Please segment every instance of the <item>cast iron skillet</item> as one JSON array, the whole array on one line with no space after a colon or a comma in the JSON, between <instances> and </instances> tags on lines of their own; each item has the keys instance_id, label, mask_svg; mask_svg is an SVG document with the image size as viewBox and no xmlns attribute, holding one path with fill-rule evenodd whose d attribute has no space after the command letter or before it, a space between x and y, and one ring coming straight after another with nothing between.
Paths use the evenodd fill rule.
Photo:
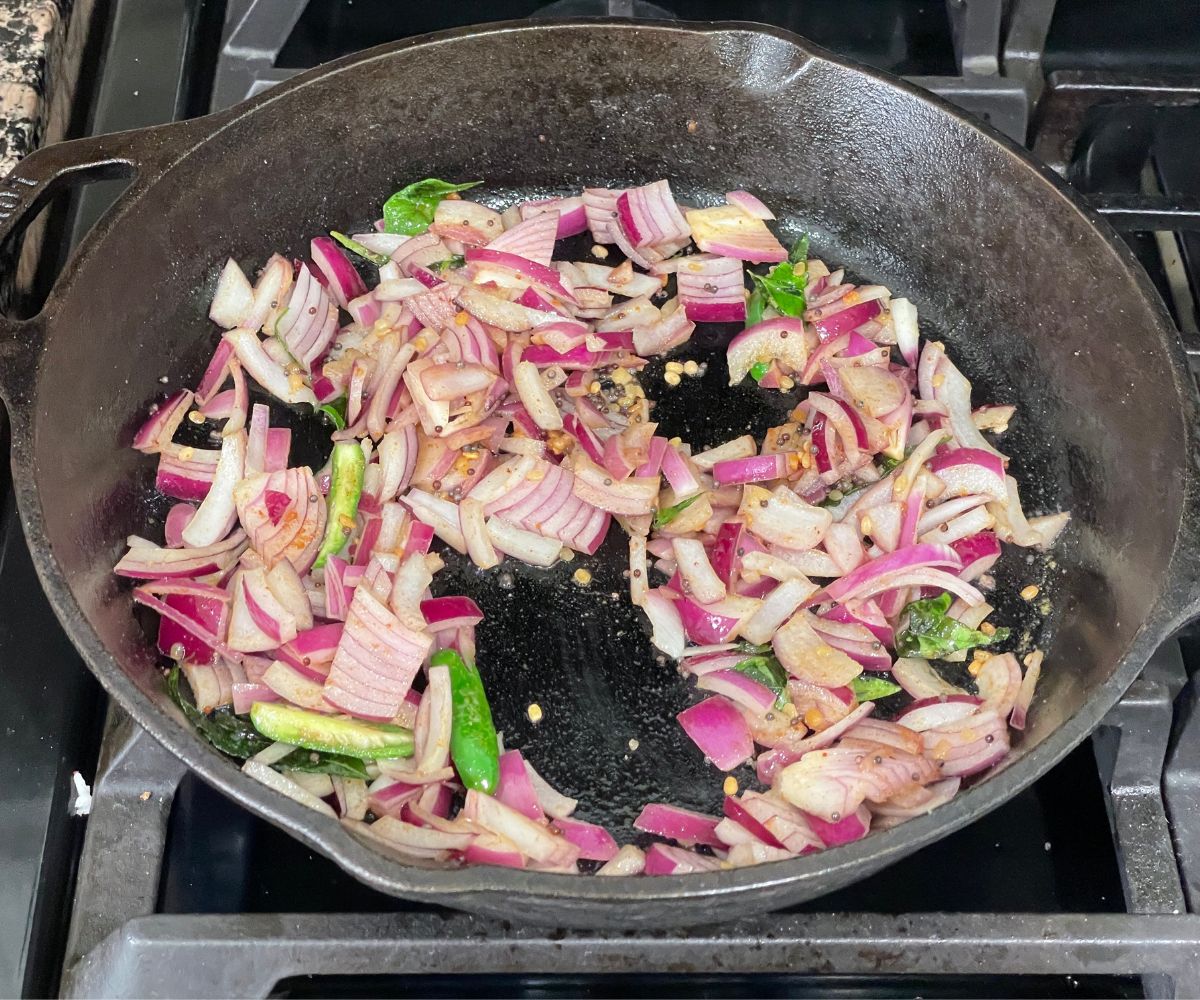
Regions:
<instances>
[{"instance_id":1,"label":"cast iron skillet","mask_svg":"<svg viewBox=\"0 0 1200 1000\"><path fill-rule=\"evenodd\" d=\"M1013 145L932 96L828 54L789 34L751 24L520 23L432 35L350 56L211 118L49 147L28 157L4 185L3 234L16 229L51 192L82 178L135 174L133 185L80 248L39 316L0 327L0 389L12 421L12 464L24 526L49 599L94 673L135 719L211 783L384 891L512 918L584 926L685 924L767 910L817 895L872 872L985 813L1044 773L1097 724L1160 642L1198 609L1196 406L1181 347L1158 299L1125 247L1070 191ZM1070 507L1072 526L1050 562L1011 552L999 565L1001 593L1040 581L1053 604L1048 615L1011 599L999 611L1049 652L1030 725L1009 764L932 814L835 850L760 867L677 878L591 879L490 868L431 870L400 865L324 818L247 779L192 731L166 700L152 647L112 569L125 538L163 510L152 489L153 463L128 448L135 426L165 387L193 384L216 340L204 313L218 267L228 253L256 268L272 250L302 254L312 234L366 220L398 184L429 176L483 178L498 199L668 176L682 200L712 204L728 188L749 188L780 212L786 235L809 231L816 253L913 299L986 401L1018 403L1020 418L1002 442L1034 512ZM647 799L716 810L721 782L671 720L688 699L687 686L655 656L623 595L624 544L614 531L586 591L565 582L570 570L480 575L457 563L441 586L473 592L490 616L481 632L480 661L501 727L554 784L583 799L579 815L623 829ZM722 330L704 332L689 353L714 360L706 380L665 399L658 413L666 428L704 447L772 420L760 393L723 390ZM536 699L547 716L535 729L523 712ZM319 460L322 430L311 429L308 456Z\"/></svg>"}]
</instances>

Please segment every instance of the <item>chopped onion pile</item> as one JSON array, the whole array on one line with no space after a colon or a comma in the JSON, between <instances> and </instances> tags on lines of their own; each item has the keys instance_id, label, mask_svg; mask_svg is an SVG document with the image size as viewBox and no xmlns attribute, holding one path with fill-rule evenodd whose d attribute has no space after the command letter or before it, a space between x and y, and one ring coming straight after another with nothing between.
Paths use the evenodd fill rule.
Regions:
<instances>
[{"instance_id":1,"label":"chopped onion pile","mask_svg":"<svg viewBox=\"0 0 1200 1000\"><path fill-rule=\"evenodd\" d=\"M605 874L681 874L783 859L849 842L940 805L1009 752L1010 729L1024 729L1043 660L985 649L1008 635L990 624L986 593L1002 542L1046 548L1068 522L1066 512L1027 518L1004 457L982 432L1005 429L1012 407L971 408L970 385L937 342L920 343L916 307L880 286L857 285L800 249L789 254L767 224L775 216L755 195L736 190L717 208L682 207L665 181L492 209L456 195L467 187L425 180L389 199L381 232L312 240L309 262L270 257L253 285L233 259L223 264L209 316L224 331L199 387L163 400L135 437L134 448L158 458L157 489L178 501L166 519L166 546L133 536L115 571L137 581L134 599L160 614L159 649L182 666L199 713L225 712L248 727L252 706L291 705L332 721L412 729L411 757L301 755L281 738L250 754L245 771L410 859L576 872L582 860ZM430 657L449 647L471 662L483 613L468 596L431 597L431 581L454 550L486 572L510 558L543 568L599 548L615 517L629 536L630 599L646 613L653 644L696 680L698 699L677 720L705 757L723 772L751 764L762 787L727 796L720 818L651 802L634 825L657 842L621 848L607 829L573 818L576 801L551 788L517 750L500 751L495 794L465 786L451 753L454 720L450 675ZM796 394L789 420L758 441L748 435L700 450L660 432L636 374L650 358L686 345L698 322L750 322L727 346L730 384L752 375L762 390ZM336 420L337 455L362 478L348 507L338 472L291 465L289 431L271 427L268 406L250 401L247 378L280 403L319 405ZM589 230L592 242L620 250L622 263L555 260L556 241ZM184 418L212 428L209 447L177 442ZM972 691L951 682L933 661L967 660ZM373 263L379 279L369 288L339 242ZM767 297L747 291L748 261Z\"/></svg>"}]
</instances>

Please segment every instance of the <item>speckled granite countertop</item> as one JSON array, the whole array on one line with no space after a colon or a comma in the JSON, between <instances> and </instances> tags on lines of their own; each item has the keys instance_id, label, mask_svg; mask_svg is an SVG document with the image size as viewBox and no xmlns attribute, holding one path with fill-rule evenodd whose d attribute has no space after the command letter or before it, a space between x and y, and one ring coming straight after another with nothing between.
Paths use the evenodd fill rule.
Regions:
<instances>
[{"instance_id":1,"label":"speckled granite countertop","mask_svg":"<svg viewBox=\"0 0 1200 1000\"><path fill-rule=\"evenodd\" d=\"M9 172L19 159L39 142L46 125L46 98L51 72L63 34L58 28L70 11L70 0L0 0L0 177Z\"/></svg>"}]
</instances>

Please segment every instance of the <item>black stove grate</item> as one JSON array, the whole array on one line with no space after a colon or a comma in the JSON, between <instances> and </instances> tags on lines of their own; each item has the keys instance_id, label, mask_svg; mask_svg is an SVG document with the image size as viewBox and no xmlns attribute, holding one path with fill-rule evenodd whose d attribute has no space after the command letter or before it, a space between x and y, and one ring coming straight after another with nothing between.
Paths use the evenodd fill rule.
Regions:
<instances>
[{"instance_id":1,"label":"black stove grate","mask_svg":"<svg viewBox=\"0 0 1200 1000\"><path fill-rule=\"evenodd\" d=\"M863 882L783 914L707 928L634 934L549 931L476 918L379 895L197 781L176 760L114 712L103 742L64 966L65 995L409 995L1034 996L1200 995L1200 917L1186 912L1200 897L1200 695L1184 664L1200 664L1196 640L1165 645L1091 743L990 817ZM1189 79L1133 79L1120 57L1146 47L1144 23L1126 52L1110 34L1111 50L1079 18L1080 0L1041 0L988 0L942 5L926 0L845 0L792 4L762 0L739 5L659 0L683 18L733 17L776 22L877 66L909 74L1023 139L1032 121L1035 149L1098 202L1122 228L1172 308L1194 358L1199 356L1194 303L1200 260L1194 163L1200 137L1200 49L1199 24L1182 20L1160 41L1166 65L1195 74ZM478 20L530 16L546 0L505 0L440 8L368 0L112 0L91 125L95 133L171 120L239 99L316 62L385 40ZM72 766L86 772L97 742L82 723L61 722L73 738L30 787L53 790L46 812L61 815L64 783ZM95 709L95 686L65 645L52 665L74 689L64 703ZM54 899L41 893L41 968L62 958ZM76 854L52 824L43 882L59 881ZM21 593L37 585L17 554L0 560L0 593ZM76 234L98 213L104 197L84 192ZM26 979L26 993L52 992L52 974ZM11 550L14 527L10 493L2 524ZM20 653L0 632L0 658ZM1043 89L1042 49L1055 73ZM1170 222L1183 236L1149 232ZM1166 0L1159 27L1174 23ZM1074 60L1071 37L1087 50Z\"/></svg>"}]
</instances>

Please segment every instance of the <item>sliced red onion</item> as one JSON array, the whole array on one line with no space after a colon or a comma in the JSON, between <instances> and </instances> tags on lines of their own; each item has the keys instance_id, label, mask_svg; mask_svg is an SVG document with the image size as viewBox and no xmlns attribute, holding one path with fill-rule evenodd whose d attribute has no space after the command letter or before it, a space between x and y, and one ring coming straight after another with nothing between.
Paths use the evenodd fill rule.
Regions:
<instances>
[{"instance_id":1,"label":"sliced red onion","mask_svg":"<svg viewBox=\"0 0 1200 1000\"><path fill-rule=\"evenodd\" d=\"M739 384L754 365L761 362L780 361L793 371L798 373L804 370L808 357L808 349L805 338L803 324L799 319L780 317L766 320L748 328L731 340L726 351L731 386Z\"/></svg>"},{"instance_id":2,"label":"sliced red onion","mask_svg":"<svg viewBox=\"0 0 1200 1000\"><path fill-rule=\"evenodd\" d=\"M899 545L904 525L905 507L897 502L879 504L869 509L856 512L860 531L871 538L882 552L889 553L896 551Z\"/></svg>"},{"instance_id":3,"label":"sliced red onion","mask_svg":"<svg viewBox=\"0 0 1200 1000\"><path fill-rule=\"evenodd\" d=\"M587 216L582 197L574 197L555 198L523 203L520 207L520 215L523 220L528 220L547 212L558 212L556 239L565 239L583 232L588 228Z\"/></svg>"},{"instance_id":4,"label":"sliced red onion","mask_svg":"<svg viewBox=\"0 0 1200 1000\"><path fill-rule=\"evenodd\" d=\"M860 302L832 313L813 318L811 324L821 341L825 342L852 331L878 316L882 310L880 301L875 299L870 301ZM824 310L813 310L818 313Z\"/></svg>"},{"instance_id":5,"label":"sliced red onion","mask_svg":"<svg viewBox=\"0 0 1200 1000\"><path fill-rule=\"evenodd\" d=\"M365 294L366 289L360 276L335 240L326 236L312 239L310 246L310 254L314 263L326 278L329 289L333 294L338 305L345 308L350 300Z\"/></svg>"},{"instance_id":6,"label":"sliced red onion","mask_svg":"<svg viewBox=\"0 0 1200 1000\"><path fill-rule=\"evenodd\" d=\"M421 602L420 609L431 631L435 632L477 625L483 621L485 615L471 598L464 596L430 598Z\"/></svg>"},{"instance_id":7,"label":"sliced red onion","mask_svg":"<svg viewBox=\"0 0 1200 1000\"><path fill-rule=\"evenodd\" d=\"M646 876L680 875L717 870L721 867L719 859L700 855L682 848L656 843L646 850L643 871Z\"/></svg>"},{"instance_id":8,"label":"sliced red onion","mask_svg":"<svg viewBox=\"0 0 1200 1000\"><path fill-rule=\"evenodd\" d=\"M403 499L418 520L432 527L437 536L460 553L466 553L466 544L459 527L458 511L456 505L449 501L418 489L410 489Z\"/></svg>"},{"instance_id":9,"label":"sliced red onion","mask_svg":"<svg viewBox=\"0 0 1200 1000\"><path fill-rule=\"evenodd\" d=\"M311 793L284 775L270 767L251 758L245 761L242 767L242 771L257 781L295 801L327 816L336 819L338 814L322 799Z\"/></svg>"},{"instance_id":10,"label":"sliced red onion","mask_svg":"<svg viewBox=\"0 0 1200 1000\"><path fill-rule=\"evenodd\" d=\"M317 626L298 633L294 640L279 647L274 653L278 658L309 678L323 682L328 673L344 628L341 621Z\"/></svg>"},{"instance_id":11,"label":"sliced red onion","mask_svg":"<svg viewBox=\"0 0 1200 1000\"><path fill-rule=\"evenodd\" d=\"M702 605L684 596L675 602L688 639L697 644L720 643L731 639L741 624L755 613L761 602L738 595L728 595L725 599L710 605Z\"/></svg>"},{"instance_id":12,"label":"sliced red onion","mask_svg":"<svg viewBox=\"0 0 1200 1000\"><path fill-rule=\"evenodd\" d=\"M917 308L906 298L892 299L890 306L890 314L898 348L906 364L911 368L916 369L918 364L919 336Z\"/></svg>"},{"instance_id":13,"label":"sliced red onion","mask_svg":"<svg viewBox=\"0 0 1200 1000\"><path fill-rule=\"evenodd\" d=\"M778 584L763 601L760 607L741 629L742 636L747 640L754 643L768 643L778 630L796 611L803 602L817 587L805 578L799 578L784 581Z\"/></svg>"},{"instance_id":14,"label":"sliced red onion","mask_svg":"<svg viewBox=\"0 0 1200 1000\"><path fill-rule=\"evenodd\" d=\"M164 527L164 533L167 546L173 548L183 547L182 532L195 514L196 508L190 504L184 503L179 503L172 506L165 520Z\"/></svg>"},{"instance_id":15,"label":"sliced red onion","mask_svg":"<svg viewBox=\"0 0 1200 1000\"><path fill-rule=\"evenodd\" d=\"M946 407L949 426L958 444L964 448L978 449L995 455L999 454L976 427L973 421L970 396L972 385L944 353L940 352L937 357L936 375L932 377L933 398Z\"/></svg>"},{"instance_id":16,"label":"sliced red onion","mask_svg":"<svg viewBox=\"0 0 1200 1000\"><path fill-rule=\"evenodd\" d=\"M849 605L840 604L821 613L822 620L862 625L866 627L880 643L889 647L894 645L894 633L893 628L874 601L869 600L861 602L853 602Z\"/></svg>"},{"instance_id":17,"label":"sliced red onion","mask_svg":"<svg viewBox=\"0 0 1200 1000\"><path fill-rule=\"evenodd\" d=\"M678 299L673 299L664 304L659 318L656 322L642 326L635 326L633 333L633 340L636 353L643 358L663 353L686 342L694 332L695 324L690 319L684 309L679 307Z\"/></svg>"},{"instance_id":18,"label":"sliced red onion","mask_svg":"<svg viewBox=\"0 0 1200 1000\"><path fill-rule=\"evenodd\" d=\"M895 718L907 728L919 733L950 722L955 722L976 713L980 705L980 699L967 695L942 695L922 698L905 707Z\"/></svg>"},{"instance_id":19,"label":"sliced red onion","mask_svg":"<svg viewBox=\"0 0 1200 1000\"><path fill-rule=\"evenodd\" d=\"M879 746L890 747L906 754L917 755L922 753L923 745L919 734L905 725L872 717L861 720L843 735L839 742L839 748L854 747L860 749L877 750Z\"/></svg>"},{"instance_id":20,"label":"sliced red onion","mask_svg":"<svg viewBox=\"0 0 1200 1000\"><path fill-rule=\"evenodd\" d=\"M682 655L685 647L685 639L684 628L679 609L662 588L654 588L647 592L640 606L649 619L653 630L651 641L654 646L667 655L677 659Z\"/></svg>"},{"instance_id":21,"label":"sliced red onion","mask_svg":"<svg viewBox=\"0 0 1200 1000\"><path fill-rule=\"evenodd\" d=\"M181 390L172 394L165 400L155 405L153 412L135 435L132 446L145 454L154 454L163 450L172 440L176 431L195 398L190 390Z\"/></svg>"},{"instance_id":22,"label":"sliced red onion","mask_svg":"<svg viewBox=\"0 0 1200 1000\"><path fill-rule=\"evenodd\" d=\"M829 645L815 630L813 615L802 611L797 613L777 631L772 641L774 651L781 664L794 676L812 683L831 688L847 684L862 672L862 666L850 657Z\"/></svg>"},{"instance_id":23,"label":"sliced red onion","mask_svg":"<svg viewBox=\"0 0 1200 1000\"><path fill-rule=\"evenodd\" d=\"M243 571L239 570L231 577L229 585L231 600L226 642L229 648L238 652L264 652L275 648L279 643L279 630L277 626L270 631L264 630L257 621L248 596L243 584Z\"/></svg>"},{"instance_id":24,"label":"sliced red onion","mask_svg":"<svg viewBox=\"0 0 1200 1000\"><path fill-rule=\"evenodd\" d=\"M146 579L170 579L199 577L224 572L235 563L246 545L245 535L239 531L205 548L161 548L150 543L131 546L128 552L117 564L114 571L117 575Z\"/></svg>"},{"instance_id":25,"label":"sliced red onion","mask_svg":"<svg viewBox=\"0 0 1200 1000\"><path fill-rule=\"evenodd\" d=\"M989 505L989 510L996 519L996 534L1002 539L1023 546L1030 546L1045 550L1050 546L1069 521L1071 515L1067 512L1027 519L1023 511L1016 480L1010 476L1005 476L1007 504L994 503Z\"/></svg>"},{"instance_id":26,"label":"sliced red onion","mask_svg":"<svg viewBox=\"0 0 1200 1000\"><path fill-rule=\"evenodd\" d=\"M286 309L276 323L273 332L281 338L289 353L307 371L311 371L314 363L325 354L337 331L337 308L324 287L305 264L301 264ZM354 270L342 257L346 267ZM334 252L341 256L335 245Z\"/></svg>"},{"instance_id":27,"label":"sliced red onion","mask_svg":"<svg viewBox=\"0 0 1200 1000\"><path fill-rule=\"evenodd\" d=\"M1025 729L1027 716L1040 675L1043 659L1043 653L1036 650L1026 657L1027 666L1009 720L1009 725L1014 729L1020 731Z\"/></svg>"},{"instance_id":28,"label":"sliced red onion","mask_svg":"<svg viewBox=\"0 0 1200 1000\"><path fill-rule=\"evenodd\" d=\"M987 769L1007 756L1010 747L1007 726L1002 718L990 709L984 709L971 716L936 727L922 733L926 756L936 764L944 777L967 777Z\"/></svg>"},{"instance_id":29,"label":"sliced red onion","mask_svg":"<svg viewBox=\"0 0 1200 1000\"><path fill-rule=\"evenodd\" d=\"M661 803L650 803L645 806L633 823L635 829L674 840L687 847L702 844L715 847L724 846L714 832L719 819L677 806Z\"/></svg>"},{"instance_id":30,"label":"sliced red onion","mask_svg":"<svg viewBox=\"0 0 1200 1000\"><path fill-rule=\"evenodd\" d=\"M191 548L204 548L215 544L229 533L237 521L237 511L234 499L234 489L243 477L247 438L244 432L240 431L223 438L220 457L215 472L212 485L197 511L181 534L184 545Z\"/></svg>"},{"instance_id":31,"label":"sliced red onion","mask_svg":"<svg viewBox=\"0 0 1200 1000\"><path fill-rule=\"evenodd\" d=\"M727 205L707 209L687 211L686 216L695 243L701 250L754 263L787 261L787 252L762 221L738 205Z\"/></svg>"},{"instance_id":32,"label":"sliced red onion","mask_svg":"<svg viewBox=\"0 0 1200 1000\"><path fill-rule=\"evenodd\" d=\"M748 792L742 793L741 802L742 809L777 843L794 855L806 854L822 848L823 844L812 828L807 816L773 793Z\"/></svg>"},{"instance_id":33,"label":"sliced red onion","mask_svg":"<svg viewBox=\"0 0 1200 1000\"><path fill-rule=\"evenodd\" d=\"M774 220L775 216L761 200L752 194L743 190L736 190L726 193L725 198L727 204L735 206L758 219L765 220Z\"/></svg>"},{"instance_id":34,"label":"sliced red onion","mask_svg":"<svg viewBox=\"0 0 1200 1000\"><path fill-rule=\"evenodd\" d=\"M493 239L486 247L491 250L505 252L549 268L560 226L560 213L557 208L545 207L542 211L532 214ZM580 199L579 208L582 217L582 203Z\"/></svg>"},{"instance_id":35,"label":"sliced red onion","mask_svg":"<svg viewBox=\"0 0 1200 1000\"><path fill-rule=\"evenodd\" d=\"M977 689L983 700L983 709L993 711L1003 719L1011 714L1019 693L1023 679L1020 664L1012 653L992 654L986 660L975 677Z\"/></svg>"},{"instance_id":36,"label":"sliced red onion","mask_svg":"<svg viewBox=\"0 0 1200 1000\"><path fill-rule=\"evenodd\" d=\"M1004 465L1002 459L993 452L972 448L957 448L952 450L944 450L929 461L929 469L946 484L948 496L983 495L1001 503L1007 502Z\"/></svg>"},{"instance_id":37,"label":"sliced red onion","mask_svg":"<svg viewBox=\"0 0 1200 1000\"><path fill-rule=\"evenodd\" d=\"M245 370L268 392L284 402L316 404L316 398L311 389L299 380L294 383L279 365L269 356L255 333L242 327L227 331L225 337L232 344L238 358Z\"/></svg>"},{"instance_id":38,"label":"sliced red onion","mask_svg":"<svg viewBox=\"0 0 1200 1000\"><path fill-rule=\"evenodd\" d=\"M308 571L319 549L325 525L326 509L325 501L310 470L305 467L248 476L238 483L233 495L238 517L250 538L251 545L269 567L281 558L286 558L301 575ZM282 511L278 506L279 494L289 498L289 505Z\"/></svg>"},{"instance_id":39,"label":"sliced red onion","mask_svg":"<svg viewBox=\"0 0 1200 1000\"><path fill-rule=\"evenodd\" d=\"M444 239L458 241L470 247L484 246L504 230L500 213L478 203L465 199L447 199L440 202L435 210L433 223L429 231Z\"/></svg>"},{"instance_id":40,"label":"sliced red onion","mask_svg":"<svg viewBox=\"0 0 1200 1000\"><path fill-rule=\"evenodd\" d=\"M549 266L548 258L545 263L509 252L492 244L484 248L469 248L465 254L465 260L477 278L488 277L492 271L498 270L530 283L539 290L557 296L567 302L574 303L576 298L562 283L560 273ZM542 226L536 219L521 225Z\"/></svg>"},{"instance_id":41,"label":"sliced red onion","mask_svg":"<svg viewBox=\"0 0 1200 1000\"><path fill-rule=\"evenodd\" d=\"M757 446L753 436L747 434L692 456L692 463L697 467L705 471L715 470L716 465L721 462L747 458L754 456L757 451Z\"/></svg>"},{"instance_id":42,"label":"sliced red onion","mask_svg":"<svg viewBox=\"0 0 1200 1000\"><path fill-rule=\"evenodd\" d=\"M579 849L560 835L523 815L492 796L482 794L472 789L467 792L462 814L465 818L510 842L526 857L542 863L573 863L579 856Z\"/></svg>"},{"instance_id":43,"label":"sliced red onion","mask_svg":"<svg viewBox=\"0 0 1200 1000\"><path fill-rule=\"evenodd\" d=\"M832 516L828 510L806 504L785 486L769 494L760 488L747 487L740 511L748 529L763 541L792 550L810 549L820 543L832 521Z\"/></svg>"},{"instance_id":44,"label":"sliced red onion","mask_svg":"<svg viewBox=\"0 0 1200 1000\"><path fill-rule=\"evenodd\" d=\"M663 179L643 186L626 190L617 196L617 213L619 226L635 248L656 245L687 238L690 234L690 229L676 203L667 180Z\"/></svg>"},{"instance_id":45,"label":"sliced red onion","mask_svg":"<svg viewBox=\"0 0 1200 1000\"><path fill-rule=\"evenodd\" d=\"M468 552L474 563L482 569L489 569L499 564L501 558L497 552L488 534L483 504L476 500L468 497L459 502L459 524Z\"/></svg>"},{"instance_id":46,"label":"sliced red onion","mask_svg":"<svg viewBox=\"0 0 1200 1000\"><path fill-rule=\"evenodd\" d=\"M278 316L283 304L287 299L293 276L293 266L291 261L278 254L273 254L264 266L260 273L254 289L254 302L249 314L238 327L255 334Z\"/></svg>"},{"instance_id":47,"label":"sliced red onion","mask_svg":"<svg viewBox=\"0 0 1200 1000\"><path fill-rule=\"evenodd\" d=\"M951 547L929 544L919 544L874 559L822 589L809 603L828 601L846 602L867 597L876 592L873 588L881 577L926 567L956 569L962 568L959 558Z\"/></svg>"},{"instance_id":48,"label":"sliced red onion","mask_svg":"<svg viewBox=\"0 0 1200 1000\"><path fill-rule=\"evenodd\" d=\"M612 267L592 262L560 262L553 265L572 282L578 292L584 288L594 288L630 298L655 295L663 288L661 277L654 277L667 272L662 270L666 265L655 265L650 276L634 271L630 260L617 267Z\"/></svg>"},{"instance_id":49,"label":"sliced red onion","mask_svg":"<svg viewBox=\"0 0 1200 1000\"><path fill-rule=\"evenodd\" d=\"M220 274L208 315L213 322L226 329L237 327L249 317L254 305L254 290L241 268L233 258L228 258Z\"/></svg>"},{"instance_id":50,"label":"sliced red onion","mask_svg":"<svg viewBox=\"0 0 1200 1000\"><path fill-rule=\"evenodd\" d=\"M621 515L634 515L651 513L654 509L659 490L659 477L633 477L620 481L614 480L610 473L590 460L581 450L572 455L572 470L574 474L573 492L582 500L598 509Z\"/></svg>"},{"instance_id":51,"label":"sliced red onion","mask_svg":"<svg viewBox=\"0 0 1200 1000\"><path fill-rule=\"evenodd\" d=\"M662 318L661 311L644 295L629 300L612 309L595 323L596 335L611 333L626 334L629 338L632 346L634 329L650 327L660 322Z\"/></svg>"},{"instance_id":52,"label":"sliced red onion","mask_svg":"<svg viewBox=\"0 0 1200 1000\"><path fill-rule=\"evenodd\" d=\"M855 812L835 822L828 822L819 816L811 815L807 817L811 828L827 847L834 847L861 839L869 833L871 824L871 812L861 805Z\"/></svg>"},{"instance_id":53,"label":"sliced red onion","mask_svg":"<svg viewBox=\"0 0 1200 1000\"><path fill-rule=\"evenodd\" d=\"M934 697L967 695L965 691L943 679L925 659L911 657L905 657L897 660L892 669L892 676L910 696L918 700Z\"/></svg>"},{"instance_id":54,"label":"sliced red onion","mask_svg":"<svg viewBox=\"0 0 1200 1000\"><path fill-rule=\"evenodd\" d=\"M355 590L345 627L326 684L326 700L351 715L372 719L390 719L398 713L415 675L431 646L432 640L428 635L409 629L364 586Z\"/></svg>"},{"instance_id":55,"label":"sliced red onion","mask_svg":"<svg viewBox=\"0 0 1200 1000\"><path fill-rule=\"evenodd\" d=\"M228 364L234 353L233 345L223 338L218 344L197 388L195 396L197 404L203 405L218 391L225 378Z\"/></svg>"},{"instance_id":56,"label":"sliced red onion","mask_svg":"<svg viewBox=\"0 0 1200 1000\"><path fill-rule=\"evenodd\" d=\"M686 733L700 749L720 770L729 771L746 762L753 755L754 747L746 722L736 707L725 698L714 696L679 713L676 717Z\"/></svg>"},{"instance_id":57,"label":"sliced red onion","mask_svg":"<svg viewBox=\"0 0 1200 1000\"><path fill-rule=\"evenodd\" d=\"M685 584L685 592L702 604L712 604L724 598L726 594L725 585L714 571L702 542L696 539L676 538L672 543L676 561Z\"/></svg>"},{"instance_id":58,"label":"sliced red onion","mask_svg":"<svg viewBox=\"0 0 1200 1000\"><path fill-rule=\"evenodd\" d=\"M204 642L198 633L211 635L219 640L225 639L230 596L222 589L203 584L188 582L187 589L171 593L165 592L160 581L144 584L144 591L161 596L162 601L178 613L176 618L160 617L158 635L158 649L165 655L177 660L184 659L195 664L211 664L215 655L212 646ZM180 616L195 623L196 630L180 625Z\"/></svg>"},{"instance_id":59,"label":"sliced red onion","mask_svg":"<svg viewBox=\"0 0 1200 1000\"><path fill-rule=\"evenodd\" d=\"M722 696L753 713L761 714L771 709L775 702L775 694L770 689L754 680L745 674L735 670L716 670L705 672L698 677L697 688Z\"/></svg>"},{"instance_id":60,"label":"sliced red onion","mask_svg":"<svg viewBox=\"0 0 1200 1000\"><path fill-rule=\"evenodd\" d=\"M741 830L765 844L781 849L786 849L783 843L736 798L727 795L724 801L723 810L727 820L717 824L715 831L718 837L731 846L731 841L726 832L730 828L725 824L731 821Z\"/></svg>"},{"instance_id":61,"label":"sliced red onion","mask_svg":"<svg viewBox=\"0 0 1200 1000\"><path fill-rule=\"evenodd\" d=\"M840 396L860 411L872 417L882 418L899 408L909 396L908 387L899 377L878 366L847 366L839 369Z\"/></svg>"},{"instance_id":62,"label":"sliced red onion","mask_svg":"<svg viewBox=\"0 0 1200 1000\"><path fill-rule=\"evenodd\" d=\"M582 821L568 818L560 818L553 821L551 825L568 841L579 848L579 859L609 862L616 858L619 852L616 842L606 829L600 826Z\"/></svg>"},{"instance_id":63,"label":"sliced red onion","mask_svg":"<svg viewBox=\"0 0 1200 1000\"><path fill-rule=\"evenodd\" d=\"M715 485L723 485L765 482L783 478L787 475L787 453L776 453L735 459L727 459L716 462L711 468Z\"/></svg>"},{"instance_id":64,"label":"sliced red onion","mask_svg":"<svg viewBox=\"0 0 1200 1000\"><path fill-rule=\"evenodd\" d=\"M823 540L823 545L841 572L850 572L862 564L867 558L862 542L860 530L854 527L851 523L834 521L829 527Z\"/></svg>"},{"instance_id":65,"label":"sliced red onion","mask_svg":"<svg viewBox=\"0 0 1200 1000\"><path fill-rule=\"evenodd\" d=\"M534 565L546 567L553 565L557 561L562 548L562 543L556 539L544 537L517 527L500 517L490 517L487 522L487 529L489 538L494 547L505 554Z\"/></svg>"},{"instance_id":66,"label":"sliced red onion","mask_svg":"<svg viewBox=\"0 0 1200 1000\"><path fill-rule=\"evenodd\" d=\"M962 568L958 574L965 580L977 580L995 565L1001 553L1000 541L994 532L980 532L949 544L962 560Z\"/></svg>"},{"instance_id":67,"label":"sliced red onion","mask_svg":"<svg viewBox=\"0 0 1200 1000\"><path fill-rule=\"evenodd\" d=\"M544 430L558 430L563 428L563 419L552 396L546 389L536 365L529 361L523 360L516 365L514 373L515 388L523 404L537 425Z\"/></svg>"},{"instance_id":68,"label":"sliced red onion","mask_svg":"<svg viewBox=\"0 0 1200 1000\"><path fill-rule=\"evenodd\" d=\"M499 783L495 795L503 803L532 820L540 822L545 818L534 788L525 767L524 759L519 751L510 750L500 755L499 766Z\"/></svg>"},{"instance_id":69,"label":"sliced red onion","mask_svg":"<svg viewBox=\"0 0 1200 1000\"><path fill-rule=\"evenodd\" d=\"M168 443L163 445L156 474L155 487L159 492L177 499L202 501L210 490L221 452Z\"/></svg>"},{"instance_id":70,"label":"sliced red onion","mask_svg":"<svg viewBox=\"0 0 1200 1000\"><path fill-rule=\"evenodd\" d=\"M464 852L464 860L470 865L489 865L502 867L525 868L525 858L507 839L491 834L484 834L476 837Z\"/></svg>"}]
</instances>

